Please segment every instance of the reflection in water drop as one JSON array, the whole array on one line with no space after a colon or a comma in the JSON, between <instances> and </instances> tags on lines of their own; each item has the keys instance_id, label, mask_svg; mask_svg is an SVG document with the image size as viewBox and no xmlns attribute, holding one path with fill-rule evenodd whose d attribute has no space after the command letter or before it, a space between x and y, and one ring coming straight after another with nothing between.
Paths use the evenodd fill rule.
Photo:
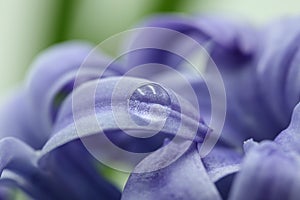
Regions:
<instances>
[{"instance_id":1,"label":"reflection in water drop","mask_svg":"<svg viewBox=\"0 0 300 200\"><path fill-rule=\"evenodd\" d=\"M136 89L133 93L129 100L129 109L130 115L133 121L138 125L142 126L146 126L151 123L152 125L164 123L168 116L170 112L171 106L171 99L169 95L166 90L157 84L150 84L144 85Z\"/></svg>"}]
</instances>

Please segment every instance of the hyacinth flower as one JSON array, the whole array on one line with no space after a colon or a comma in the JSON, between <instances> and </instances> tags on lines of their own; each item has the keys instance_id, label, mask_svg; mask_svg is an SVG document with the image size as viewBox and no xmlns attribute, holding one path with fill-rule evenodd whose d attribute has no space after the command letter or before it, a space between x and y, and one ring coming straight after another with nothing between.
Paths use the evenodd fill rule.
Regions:
<instances>
[{"instance_id":1,"label":"hyacinth flower","mask_svg":"<svg viewBox=\"0 0 300 200\"><path fill-rule=\"evenodd\" d=\"M154 49L144 49L127 54L126 63L109 63L109 58L101 54L88 60L86 71L80 74L79 81L74 86L77 71L92 47L82 43L66 43L52 48L40 56L34 64L25 87L20 89L1 109L1 137L0 146L1 186L7 186L0 191L4 195L10 192L5 189L16 187L21 189L33 199L205 199L297 199L299 195L300 177L297 171L300 167L298 125L300 114L297 89L299 71L296 66L297 60L297 37L300 32L293 26L296 21L288 20L271 25L263 34L246 25L216 17L185 18L174 16L160 16L146 22L146 26L167 28L186 34L200 43L211 42L207 49L223 76L227 97L227 114L223 132L217 145L207 156L201 157L199 150L204 139L215 128L207 126L210 113L209 93L202 80L186 74L185 69L180 66L181 59L167 52ZM146 157L141 159L129 178L122 193L114 186L102 177L95 167L100 164L87 150L82 142L104 139L103 135L125 150L138 153L158 150ZM161 74L155 69L145 73L137 73L133 76L123 76L134 67L146 63L156 63L168 65L184 74L196 92L200 107L203 111L199 119L193 105L183 89L181 94L159 83L167 80L177 82L167 74ZM129 137L123 130L128 129L143 132L140 127L151 120L159 119L167 113L165 123L158 134L148 139ZM128 112L132 118L123 118L121 129L115 120L113 113L112 96L116 101L118 111L125 116ZM148 39L154 43L164 41L166 46L170 42L175 45L181 41L156 36ZM185 134L181 134L178 145L166 148L178 132L180 126ZM99 121L103 130L99 135L91 115ZM110 66L99 81L99 68L106 65ZM89 92L95 88L94 107L90 105ZM81 123L81 137L77 132L74 116L79 113L76 123ZM187 142L189 149L177 159L177 152L186 147ZM126 91L132 88L138 88L130 97L126 96ZM286 38L285 29L294 35L294 40ZM188 132L197 126L194 139ZM175 158L175 162L165 167L165 162ZM271 46L280 40L282 48ZM80 100L72 107L74 96ZM251 137L259 143L249 140L243 146L243 142ZM159 170L146 172L155 165ZM148 110L159 107L155 111L149 115ZM157 82L146 80L153 76ZM116 156L123 157L112 152L104 152ZM118 92L113 93L113 88L119 88ZM141 41L133 41L134 46ZM270 96L275 99L270 104ZM123 84L116 86L121 79ZM179 113L186 117L180 118ZM129 110L125 107L129 103ZM266 139L274 141L261 141Z\"/></svg>"}]
</instances>

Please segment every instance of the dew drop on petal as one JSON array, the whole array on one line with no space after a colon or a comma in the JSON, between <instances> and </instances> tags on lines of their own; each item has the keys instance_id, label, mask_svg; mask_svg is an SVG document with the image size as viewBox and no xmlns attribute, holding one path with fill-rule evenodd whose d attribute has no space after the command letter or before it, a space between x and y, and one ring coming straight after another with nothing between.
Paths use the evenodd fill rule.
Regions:
<instances>
[{"instance_id":1,"label":"dew drop on petal","mask_svg":"<svg viewBox=\"0 0 300 200\"><path fill-rule=\"evenodd\" d=\"M137 125L142 126L146 126L150 124L160 123L164 123L168 116L171 110L171 99L168 93L164 88L157 84L151 83L139 87L133 92L129 100L129 109L130 115L132 119Z\"/></svg>"}]
</instances>

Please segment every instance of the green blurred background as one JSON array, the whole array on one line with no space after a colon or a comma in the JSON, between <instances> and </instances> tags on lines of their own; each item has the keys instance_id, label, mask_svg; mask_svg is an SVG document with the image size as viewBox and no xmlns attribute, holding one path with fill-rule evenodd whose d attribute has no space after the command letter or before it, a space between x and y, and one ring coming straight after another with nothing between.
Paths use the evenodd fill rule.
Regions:
<instances>
[{"instance_id":1,"label":"green blurred background","mask_svg":"<svg viewBox=\"0 0 300 200\"><path fill-rule=\"evenodd\" d=\"M260 24L280 16L292 14L296 14L300 12L300 1L293 0L277 1L267 0L263 1L255 0L165 0L58 0L0 0L0 100L9 91L18 85L24 77L27 70L31 62L38 52L44 49L50 45L62 41L72 39L83 39L98 43L110 36L121 31L129 28L147 16L159 12L181 12L189 14L198 13L222 13L244 17L256 24Z\"/></svg>"}]
</instances>

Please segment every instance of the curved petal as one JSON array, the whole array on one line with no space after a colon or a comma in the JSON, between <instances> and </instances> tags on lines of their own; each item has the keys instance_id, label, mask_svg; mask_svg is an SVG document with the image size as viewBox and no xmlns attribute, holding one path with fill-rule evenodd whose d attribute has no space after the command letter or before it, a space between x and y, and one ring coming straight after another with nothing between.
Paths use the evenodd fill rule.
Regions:
<instances>
[{"instance_id":1,"label":"curved petal","mask_svg":"<svg viewBox=\"0 0 300 200\"><path fill-rule=\"evenodd\" d=\"M125 200L129 199L132 200L138 199L153 200L159 198L168 200L171 199L188 199L193 200L199 199L214 200L221 199L215 186L210 180L202 163L195 144L193 144L187 152L170 165L166 167L153 172L143 173L137 173L133 172L130 176L122 195L122 199ZM158 166L163 165L165 161L176 157L176 152L180 151L181 146L179 144L177 148L168 148L161 150L159 150L150 155L151 158L146 158L137 166L139 172L141 168L147 168L153 164Z\"/></svg>"},{"instance_id":2,"label":"curved petal","mask_svg":"<svg viewBox=\"0 0 300 200\"><path fill-rule=\"evenodd\" d=\"M250 138L254 138L257 140L269 139L273 139L285 126L280 123L276 123L276 119L272 114L263 100L265 96L258 91L259 83L258 85L256 74L256 68L254 67L254 63L250 63L249 66L243 68L238 70L231 70L223 73L223 77L226 87L226 92L228 105L226 122L225 123L225 127L228 127L228 131L225 129L227 135L229 140L239 140L240 146L243 141Z\"/></svg>"},{"instance_id":3,"label":"curved petal","mask_svg":"<svg viewBox=\"0 0 300 200\"><path fill-rule=\"evenodd\" d=\"M199 28L214 41L222 46L231 50L236 50L240 51L243 55L252 55L256 50L257 44L254 42L257 36L255 28L250 24L245 21L241 21L225 16L205 16L201 15L203 16L198 16L196 20L194 20Z\"/></svg>"},{"instance_id":4,"label":"curved petal","mask_svg":"<svg viewBox=\"0 0 300 200\"><path fill-rule=\"evenodd\" d=\"M37 157L37 156L33 149L21 141L12 137L7 137L1 140L0 141L0 173L2 173L4 169L15 170L19 170L24 166L20 165L23 162L31 163L33 166L36 161Z\"/></svg>"},{"instance_id":5,"label":"curved petal","mask_svg":"<svg viewBox=\"0 0 300 200\"><path fill-rule=\"evenodd\" d=\"M211 55L218 66L222 67L232 67L231 65L239 67L242 60L247 60L249 55L254 55L256 43L255 44L256 35L255 30L250 28L251 26L226 18L208 16L194 17L185 17L177 15L159 15L149 19L141 25L145 27L154 27L170 29L184 34L192 38L201 44L206 44L209 40L211 44L209 49ZM173 53L158 49L147 49L143 49L134 51L128 54L128 60L127 67L132 68L132 67L147 63L158 63L166 65L170 67L177 68L179 63L184 59ZM135 36L133 39L132 46L129 46L129 49L133 49L145 40L155 43L161 44L176 53L181 48L186 48L179 39L181 38L173 34L165 33L158 35L154 33L146 36Z\"/></svg>"},{"instance_id":6,"label":"curved petal","mask_svg":"<svg viewBox=\"0 0 300 200\"><path fill-rule=\"evenodd\" d=\"M300 154L300 132L299 134L300 126L299 122L300 120L300 103L298 103L298 104L295 108L293 113L291 122L288 128L280 133L277 137L276 136L275 142L279 144L282 149L289 152L294 151Z\"/></svg>"},{"instance_id":7,"label":"curved petal","mask_svg":"<svg viewBox=\"0 0 300 200\"><path fill-rule=\"evenodd\" d=\"M156 27L165 28L177 31L193 38L201 44L206 44L209 40L207 50L220 70L225 84L228 106L226 120L222 138L227 142L240 147L244 140L252 137L258 140L267 139L273 139L285 125L278 123L263 100L263 95L256 89L259 87L256 76L255 60L254 59L257 53L257 32L249 26L230 19L225 18L204 16L191 18L178 16L161 15L153 18L145 22L144 27ZM135 76L143 77L148 76L157 76L157 74L162 74L160 80L167 79L168 73L164 76L162 68L153 64L156 63L166 65L173 68L187 78L196 92L202 91L198 93L198 100L206 98L205 104L209 105L202 110L207 110L210 105L209 94L203 86L203 80L193 81L191 76L186 73L187 69L181 65L184 58L173 53L158 49L151 49L147 48L130 52L127 56L128 68L132 70L132 67L148 63L152 65L142 69L150 70L149 73L136 73ZM134 37L132 44L128 49L133 49L144 41L161 44L160 46L165 46L175 51L179 49L182 51L185 47L179 39L166 33L159 35L145 33L144 35ZM206 111L202 118L209 119L209 112ZM187 56L192 55L192 50L187 48Z\"/></svg>"},{"instance_id":8,"label":"curved petal","mask_svg":"<svg viewBox=\"0 0 300 200\"><path fill-rule=\"evenodd\" d=\"M300 52L298 49L298 51L294 53L294 55L293 59L290 64L290 65L286 79L285 90L285 100L287 104L289 112L294 109L295 105L299 102L300 98L300 94L298 89L300 86L300 74L299 65L298 65L300 61ZM299 33L300 35L300 30Z\"/></svg>"},{"instance_id":9,"label":"curved petal","mask_svg":"<svg viewBox=\"0 0 300 200\"><path fill-rule=\"evenodd\" d=\"M44 178L41 174L40 170L37 169L36 164L38 156L34 150L30 147L21 141L14 138L9 137L1 140L0 143L0 148L1 152L0 159L0 169L1 173L0 184L11 187L16 186L23 190L29 194L39 198L50 199L44 194L43 190L44 184L38 184ZM34 188L33 184L37 184Z\"/></svg>"},{"instance_id":10,"label":"curved petal","mask_svg":"<svg viewBox=\"0 0 300 200\"><path fill-rule=\"evenodd\" d=\"M237 152L234 150L229 148L217 146L205 157L202 160L203 163L211 180L214 182L216 182L226 176L236 172L240 169L240 164L242 160L242 155Z\"/></svg>"},{"instance_id":11,"label":"curved petal","mask_svg":"<svg viewBox=\"0 0 300 200\"><path fill-rule=\"evenodd\" d=\"M0 111L0 139L7 137L14 137L19 139L25 142L35 149L41 148L43 144L44 139L41 134L35 134L34 129L34 122L30 118L29 111L27 105L27 96L23 89L19 89L12 94L1 106Z\"/></svg>"},{"instance_id":12,"label":"curved petal","mask_svg":"<svg viewBox=\"0 0 300 200\"><path fill-rule=\"evenodd\" d=\"M0 185L0 199L1 199L5 200L10 198L12 196L11 192L8 188L4 187L1 187Z\"/></svg>"},{"instance_id":13,"label":"curved petal","mask_svg":"<svg viewBox=\"0 0 300 200\"><path fill-rule=\"evenodd\" d=\"M79 140L71 142L58 148L46 155L42 157L39 161L39 165L42 170L46 172L51 172L51 177L53 180L53 184L57 184L62 187L61 191L56 188L56 192L58 191L62 193L61 195L61 199L107 199L120 199L121 194L119 190L114 186L103 178L97 170L96 165L97 161L91 156ZM61 186L65 184L65 188Z\"/></svg>"},{"instance_id":14,"label":"curved petal","mask_svg":"<svg viewBox=\"0 0 300 200\"><path fill-rule=\"evenodd\" d=\"M249 151L241 167L241 169L234 181L229 199L234 200L238 200L242 199L249 200L255 199L274 200L286 199L295 200L299 198L300 176L298 172L300 165L300 157L295 154L288 154L279 149L278 145L272 142L262 142L261 144Z\"/></svg>"},{"instance_id":15,"label":"curved petal","mask_svg":"<svg viewBox=\"0 0 300 200\"><path fill-rule=\"evenodd\" d=\"M273 117L262 101L262 96L257 90L258 84L255 76L256 70L251 64L251 63L244 67L225 70L221 73L224 81L226 92L227 106L225 122L221 137L222 141L228 144L241 147L244 140L251 138L255 138L257 140L267 139L272 139L284 128L281 126L276 124ZM193 99L193 97L189 91L187 86L191 87L195 94L198 102L190 102L193 104L198 103L201 116L207 124L210 122L211 114L211 96L207 88L207 84L203 78L192 73L187 70L183 70L179 73L187 79L187 83L176 79L179 79L171 73L164 73L160 75L153 76L151 79L168 86L177 93L182 95L188 100ZM205 79L211 83L215 83L209 76ZM215 87L220 87L216 83ZM220 116L220 122L222 119ZM211 126L212 129L215 128Z\"/></svg>"},{"instance_id":16,"label":"curved petal","mask_svg":"<svg viewBox=\"0 0 300 200\"><path fill-rule=\"evenodd\" d=\"M290 69L295 67L293 63L299 50L300 32L300 28L294 25L299 21L299 17L291 18L283 19L266 27L265 32L260 40L262 41L260 53L258 55L258 61L257 74L261 92L265 96L265 101L269 107L271 112L277 121L277 123L283 126L287 126L289 122L293 107L298 103L299 99L299 94L298 90L293 93L286 93L286 91L294 90L295 82L298 78L297 76L298 72ZM295 102L295 97L296 95L298 98ZM295 75L288 75L292 72ZM296 64L298 68L298 64ZM292 97L292 99L288 98Z\"/></svg>"},{"instance_id":17,"label":"curved petal","mask_svg":"<svg viewBox=\"0 0 300 200\"><path fill-rule=\"evenodd\" d=\"M170 90L148 80L129 77L118 77L114 78L106 78L99 81L91 81L83 85L74 91L73 96L66 99L59 115L54 133L52 137L44 147L43 152L47 152L56 147L72 140L96 134L108 137L114 144L126 150L140 152L147 152L155 147L160 147L166 137L172 138L176 136L193 141L194 140L202 142L206 134L211 134L210 130L199 118L192 105ZM135 150L140 145L141 150ZM126 134L132 131L133 135ZM153 137L148 136L154 133Z\"/></svg>"},{"instance_id":18,"label":"curved petal","mask_svg":"<svg viewBox=\"0 0 300 200\"><path fill-rule=\"evenodd\" d=\"M15 186L20 188L30 196L36 199L55 199L59 200L66 199L77 199L79 200L88 198L91 199L101 198L108 199L120 199L120 192L113 186L102 178L95 168L95 162L82 145L77 141L58 148L54 150L50 153L39 159L38 153L22 142L13 138L5 138L0 141L0 167L1 173L0 184L5 185L10 187ZM76 158L81 157L80 161Z\"/></svg>"},{"instance_id":19,"label":"curved petal","mask_svg":"<svg viewBox=\"0 0 300 200\"><path fill-rule=\"evenodd\" d=\"M46 139L49 137L53 121L55 121L56 115L64 98L72 91L75 79L81 79L77 82L77 86L88 80L99 78L99 72L110 63L110 59L100 53L102 52L90 54L93 49L92 45L82 42L77 42L73 41L60 44L52 47L41 54L32 65L32 69L28 77L27 89L29 101L28 105L31 111L32 115L31 117L35 120L37 132L44 135ZM116 70L116 67L111 67L110 72L106 72L107 77L108 76L119 74ZM84 66L79 75L79 70L82 65ZM85 59L89 54L89 59L85 61Z\"/></svg>"},{"instance_id":20,"label":"curved petal","mask_svg":"<svg viewBox=\"0 0 300 200\"><path fill-rule=\"evenodd\" d=\"M222 178L215 183L216 186L223 200L227 200L229 196L230 192L230 191L232 188L233 182L235 178L238 173L236 172L234 173L232 173Z\"/></svg>"}]
</instances>

